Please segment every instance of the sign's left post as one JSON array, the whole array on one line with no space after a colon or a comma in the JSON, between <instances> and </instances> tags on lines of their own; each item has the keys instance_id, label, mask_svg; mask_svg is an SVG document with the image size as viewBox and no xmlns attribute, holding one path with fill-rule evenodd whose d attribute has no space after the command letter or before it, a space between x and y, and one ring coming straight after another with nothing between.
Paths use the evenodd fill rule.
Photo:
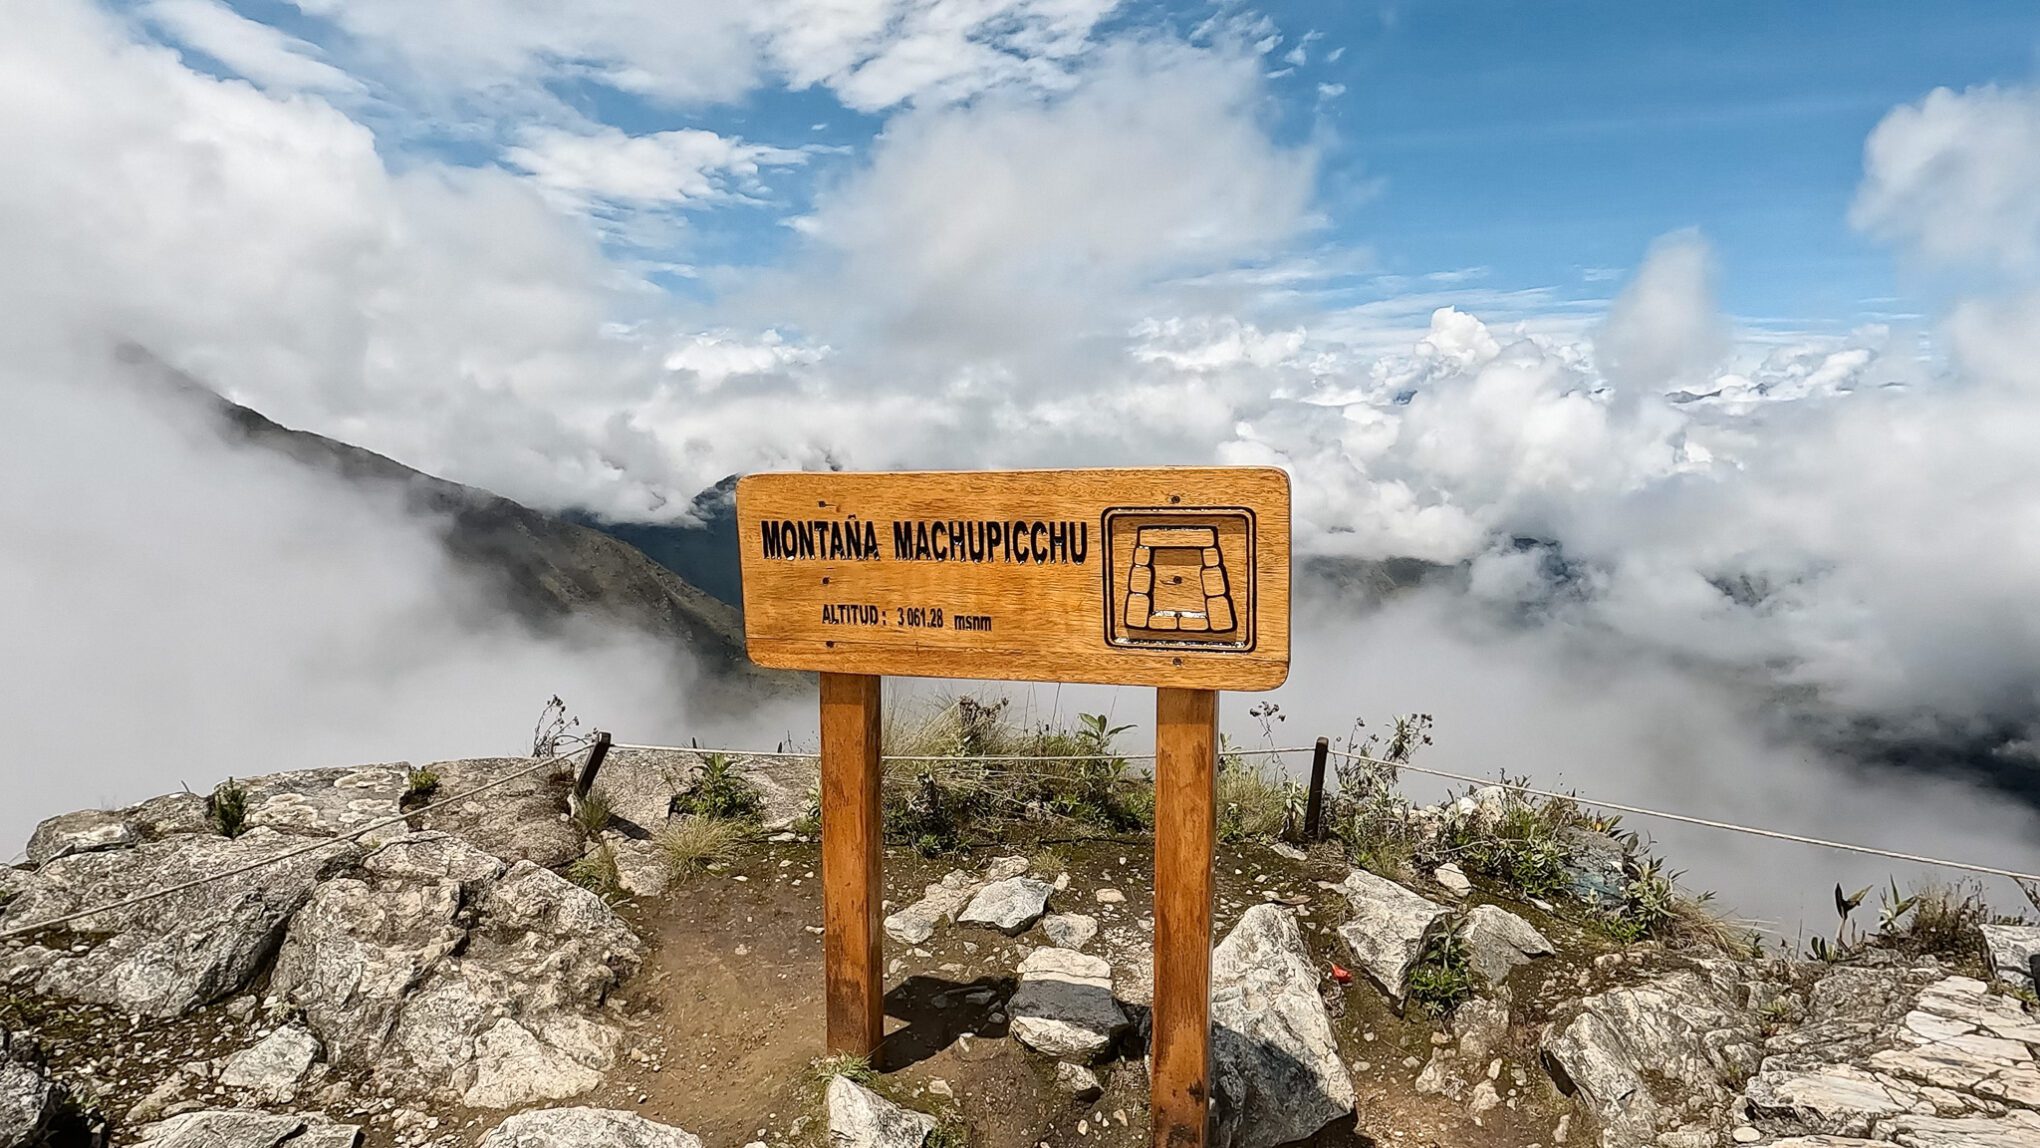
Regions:
<instances>
[{"instance_id":1,"label":"sign's left post","mask_svg":"<svg viewBox=\"0 0 2040 1148\"><path fill-rule=\"evenodd\" d=\"M830 1052L873 1057L883 1038L882 935L881 676L826 672L820 675L821 790L827 1045Z\"/></svg>"}]
</instances>

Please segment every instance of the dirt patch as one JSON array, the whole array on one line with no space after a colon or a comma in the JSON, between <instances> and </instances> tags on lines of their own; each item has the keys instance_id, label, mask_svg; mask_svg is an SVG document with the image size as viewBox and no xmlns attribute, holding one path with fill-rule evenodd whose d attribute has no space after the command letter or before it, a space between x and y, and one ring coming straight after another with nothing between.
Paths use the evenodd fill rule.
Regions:
<instances>
[{"instance_id":1,"label":"dirt patch","mask_svg":"<svg viewBox=\"0 0 2040 1148\"><path fill-rule=\"evenodd\" d=\"M627 1051L607 1086L586 1102L627 1109L695 1132L712 1148L810 1142L820 1123L808 1066L824 1052L818 849L811 840L762 845L725 871L698 875L661 898L626 911L654 947L644 973L626 989ZM1050 900L1050 911L1088 913L1100 921L1098 938L1085 947L1113 963L1115 992L1136 1016L1135 1031L1095 1069L1105 1093L1083 1105L1054 1087L1054 1065L1007 1037L1005 1006L1019 961L1046 941L1037 929L1018 937L946 923L921 947L887 941L887 1036L877 1062L880 1090L961 1126L973 1146L1008 1148L1145 1145L1148 1141L1143 1017L1151 990L1152 852L1148 841L1033 842L1037 877L1068 879ZM1341 1053L1360 1097L1358 1121L1339 1121L1311 1141L1314 1146L1393 1144L1446 1148L1551 1143L1560 1103L1523 1038L1504 1051L1492 1082L1502 1103L1474 1120L1461 1099L1418 1095L1412 1083L1437 1046L1440 1023L1422 1014L1403 1015L1364 981L1338 987L1329 969L1343 958L1334 929L1346 917L1343 899L1318 886L1344 877L1344 866L1328 855L1297 862L1254 843L1220 848L1214 941L1252 904L1276 898L1299 902L1300 925L1321 970ZM979 869L999 852L932 861L895 849L886 855L887 912L911 901L950 868ZM1124 896L1123 903L1099 902L1098 891L1110 888Z\"/></svg>"}]
</instances>

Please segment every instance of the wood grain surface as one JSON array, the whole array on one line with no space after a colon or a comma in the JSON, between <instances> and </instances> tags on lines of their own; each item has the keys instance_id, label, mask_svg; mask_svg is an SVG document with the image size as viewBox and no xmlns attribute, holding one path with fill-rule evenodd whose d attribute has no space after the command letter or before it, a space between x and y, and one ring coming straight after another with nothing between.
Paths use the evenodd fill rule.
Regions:
<instances>
[{"instance_id":1,"label":"wood grain surface","mask_svg":"<svg viewBox=\"0 0 2040 1148\"><path fill-rule=\"evenodd\" d=\"M737 491L747 647L761 666L864 674L1085 682L1207 689L1269 690L1286 679L1290 645L1290 492L1287 474L1275 468L1143 468L998 472L782 473L746 476Z\"/></svg>"},{"instance_id":2,"label":"wood grain surface","mask_svg":"<svg viewBox=\"0 0 2040 1148\"><path fill-rule=\"evenodd\" d=\"M881 680L875 676L823 673L820 682L822 857L827 1048L832 1052L868 1056L878 1049L883 1035L881 902L882 816L880 797Z\"/></svg>"},{"instance_id":3,"label":"wood grain surface","mask_svg":"<svg viewBox=\"0 0 2040 1148\"><path fill-rule=\"evenodd\" d=\"M1216 803L1217 697L1214 691L1163 688L1157 695L1155 922L1151 1102L1154 1144L1159 1148L1203 1148L1207 1140L1210 1096L1210 970Z\"/></svg>"}]
</instances>

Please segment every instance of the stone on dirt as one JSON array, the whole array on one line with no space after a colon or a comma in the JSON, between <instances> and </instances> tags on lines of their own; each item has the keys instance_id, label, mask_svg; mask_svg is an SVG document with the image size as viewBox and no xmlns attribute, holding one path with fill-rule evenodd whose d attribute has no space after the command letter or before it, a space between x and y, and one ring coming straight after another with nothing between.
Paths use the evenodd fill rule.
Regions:
<instances>
[{"instance_id":1,"label":"stone on dirt","mask_svg":"<svg viewBox=\"0 0 2040 1148\"><path fill-rule=\"evenodd\" d=\"M1360 968L1393 1000L1402 1000L1409 967L1415 962L1430 931L1449 913L1446 908L1366 870L1354 869L1337 888L1347 898L1355 917L1337 931Z\"/></svg>"},{"instance_id":2,"label":"stone on dirt","mask_svg":"<svg viewBox=\"0 0 2040 1148\"><path fill-rule=\"evenodd\" d=\"M1353 1109L1356 1094L1340 1058L1329 1015L1318 990L1320 978L1292 912L1272 904L1251 906L1213 953L1211 1011L1213 1030L1214 1148L1268 1148L1308 1137Z\"/></svg>"},{"instance_id":3,"label":"stone on dirt","mask_svg":"<svg viewBox=\"0 0 2040 1148\"><path fill-rule=\"evenodd\" d=\"M181 1114L139 1129L138 1148L276 1148L287 1143L293 1148L352 1148L360 1142L360 1127L330 1122L321 1116L271 1114L247 1110L205 1110Z\"/></svg>"},{"instance_id":4,"label":"stone on dirt","mask_svg":"<svg viewBox=\"0 0 2040 1148\"><path fill-rule=\"evenodd\" d=\"M1018 970L1018 986L1008 1002L1012 1035L1026 1046L1058 1059L1091 1060L1110 1047L1130 1023L1111 991L1111 965L1104 958L1060 948L1042 948L1028 955Z\"/></svg>"},{"instance_id":5,"label":"stone on dirt","mask_svg":"<svg viewBox=\"0 0 2040 1148\"><path fill-rule=\"evenodd\" d=\"M1433 878L1454 897L1464 897L1472 891L1471 881L1457 864L1449 862L1436 867L1433 872Z\"/></svg>"},{"instance_id":6,"label":"stone on dirt","mask_svg":"<svg viewBox=\"0 0 2040 1148\"><path fill-rule=\"evenodd\" d=\"M826 1095L828 1114L828 1139L832 1148L919 1148L938 1123L933 1116L904 1108L844 1076L836 1076L830 1080Z\"/></svg>"},{"instance_id":7,"label":"stone on dirt","mask_svg":"<svg viewBox=\"0 0 2040 1148\"><path fill-rule=\"evenodd\" d=\"M1062 913L1043 916L1040 921L1041 929L1054 947L1081 950L1096 936L1100 922L1094 917L1082 914Z\"/></svg>"},{"instance_id":8,"label":"stone on dirt","mask_svg":"<svg viewBox=\"0 0 2040 1148\"><path fill-rule=\"evenodd\" d=\"M135 1016L174 1017L242 990L267 964L291 919L321 878L362 856L359 846L334 841L325 847L214 881L206 885L82 919L69 926L86 944L84 952L66 951L46 963L32 986L38 993L116 1007ZM275 858L307 846L307 840L260 827L233 839L212 835L181 835L116 851L79 853L54 859L34 873L21 894L6 905L5 925L29 924Z\"/></svg>"},{"instance_id":9,"label":"stone on dirt","mask_svg":"<svg viewBox=\"0 0 2040 1148\"><path fill-rule=\"evenodd\" d=\"M1514 967L1555 951L1552 944L1541 932L1517 915L1493 905L1478 905L1467 913L1462 932L1471 969L1491 984L1500 984Z\"/></svg>"},{"instance_id":10,"label":"stone on dirt","mask_svg":"<svg viewBox=\"0 0 2040 1148\"><path fill-rule=\"evenodd\" d=\"M1021 875L991 882L978 891L957 919L959 923L990 927L1010 935L1016 935L1033 925L1045 912L1047 900L1055 888L1049 883Z\"/></svg>"},{"instance_id":11,"label":"stone on dirt","mask_svg":"<svg viewBox=\"0 0 2040 1148\"><path fill-rule=\"evenodd\" d=\"M220 1083L235 1092L238 1098L260 1103L279 1104L291 1101L320 1053L318 1040L304 1028L291 1025L276 1029L254 1045L228 1058L221 1072Z\"/></svg>"},{"instance_id":12,"label":"stone on dirt","mask_svg":"<svg viewBox=\"0 0 2040 1148\"><path fill-rule=\"evenodd\" d=\"M588 1107L565 1107L521 1113L507 1118L480 1141L480 1148L701 1148L702 1140L678 1127L653 1122L626 1111Z\"/></svg>"},{"instance_id":13,"label":"stone on dirt","mask_svg":"<svg viewBox=\"0 0 2040 1148\"><path fill-rule=\"evenodd\" d=\"M1058 1089L1079 1101L1085 1102L1096 1099L1102 1095L1103 1087L1096 1075L1090 1068L1067 1062L1058 1062L1055 1072L1055 1082Z\"/></svg>"},{"instance_id":14,"label":"stone on dirt","mask_svg":"<svg viewBox=\"0 0 2040 1148\"><path fill-rule=\"evenodd\" d=\"M937 883L926 885L922 899L887 917L884 922L885 932L894 939L904 944L917 945L929 940L938 924L957 919L957 914L988 884L1022 876L1030 865L1025 857L1003 857L990 863L981 876L974 877L962 870L952 870Z\"/></svg>"}]
</instances>

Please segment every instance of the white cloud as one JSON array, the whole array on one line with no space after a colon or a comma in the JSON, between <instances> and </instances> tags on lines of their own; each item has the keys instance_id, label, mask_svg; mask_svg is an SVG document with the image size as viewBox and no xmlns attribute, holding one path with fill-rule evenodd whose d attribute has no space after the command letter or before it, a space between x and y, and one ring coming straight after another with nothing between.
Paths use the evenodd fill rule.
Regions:
<instances>
[{"instance_id":1,"label":"white cloud","mask_svg":"<svg viewBox=\"0 0 2040 1148\"><path fill-rule=\"evenodd\" d=\"M1715 303L1713 253L1696 232L1680 232L1657 239L1637 273L1611 304L1606 323L1594 341L1601 368L1610 379L1637 392L1668 390L1682 381L1704 381L1729 350L1728 331Z\"/></svg>"},{"instance_id":2,"label":"white cloud","mask_svg":"<svg viewBox=\"0 0 2040 1148\"><path fill-rule=\"evenodd\" d=\"M809 251L784 277L771 277L760 291L771 306L838 345L856 344L888 374L942 372L963 361L1002 365L1049 360L1104 333L1117 340L1135 319L1130 304L1158 280L1264 257L1307 226L1314 157L1273 143L1260 123L1262 90L1251 61L1172 44L1115 48L1084 69L1070 93L1046 100L1016 94L990 95L968 106L917 110L894 119L874 147L868 166L825 196L802 225ZM1037 372L1030 385L1054 385Z\"/></svg>"},{"instance_id":3,"label":"white cloud","mask_svg":"<svg viewBox=\"0 0 2040 1148\"><path fill-rule=\"evenodd\" d=\"M534 89L545 80L586 79L654 100L677 103L734 100L776 74L795 87L826 85L851 107L873 112L910 101L963 99L1005 85L1055 88L1065 83L1067 63L1087 51L1093 29L1117 0L767 0L745 5L706 0L468 0L453 4L419 4L406 0L294 0L300 8L342 27L373 56L389 63L395 80L453 103L494 100L500 113L546 100Z\"/></svg>"},{"instance_id":4,"label":"white cloud","mask_svg":"<svg viewBox=\"0 0 2040 1148\"><path fill-rule=\"evenodd\" d=\"M2040 89L1985 86L1958 92L1940 87L1915 104L1893 109L1865 142L1865 178L1851 213L1854 224L1877 235L1912 245L1930 259L1971 262L2011 269L2031 269L2040 258Z\"/></svg>"},{"instance_id":5,"label":"white cloud","mask_svg":"<svg viewBox=\"0 0 2040 1148\"><path fill-rule=\"evenodd\" d=\"M687 129L632 136L606 125L585 132L538 127L524 131L521 143L505 152L506 161L525 171L560 202L583 211L595 203L638 207L693 205L718 201L752 190L763 167L799 165L807 159L803 151L750 143L704 130Z\"/></svg>"},{"instance_id":6,"label":"white cloud","mask_svg":"<svg viewBox=\"0 0 2040 1148\"><path fill-rule=\"evenodd\" d=\"M220 0L150 0L141 9L145 16L184 44L209 56L262 87L282 91L304 90L348 94L366 90L358 80L320 58L317 47L239 14Z\"/></svg>"}]
</instances>

